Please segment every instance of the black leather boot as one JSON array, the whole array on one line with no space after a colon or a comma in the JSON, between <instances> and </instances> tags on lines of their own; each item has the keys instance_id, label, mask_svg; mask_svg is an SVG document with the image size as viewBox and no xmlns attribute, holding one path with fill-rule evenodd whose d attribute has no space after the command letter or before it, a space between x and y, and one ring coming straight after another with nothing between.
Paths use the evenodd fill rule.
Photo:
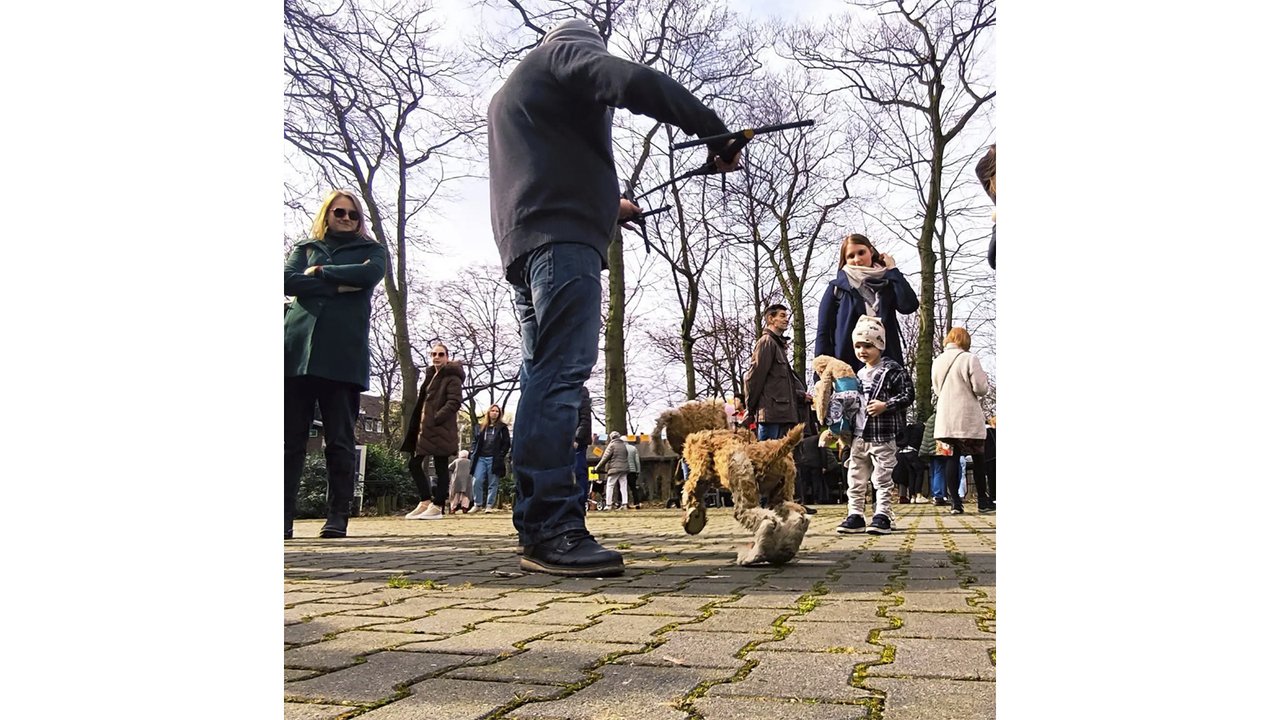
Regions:
<instances>
[{"instance_id":1,"label":"black leather boot","mask_svg":"<svg viewBox=\"0 0 1280 720\"><path fill-rule=\"evenodd\" d=\"M348 517L346 515L330 513L319 535L322 538L345 538L347 534Z\"/></svg>"},{"instance_id":2,"label":"black leather boot","mask_svg":"<svg viewBox=\"0 0 1280 720\"><path fill-rule=\"evenodd\" d=\"M519 563L524 570L567 576L614 576L624 574L624 565L621 553L602 547L584 527L570 530L556 537L526 548Z\"/></svg>"}]
</instances>

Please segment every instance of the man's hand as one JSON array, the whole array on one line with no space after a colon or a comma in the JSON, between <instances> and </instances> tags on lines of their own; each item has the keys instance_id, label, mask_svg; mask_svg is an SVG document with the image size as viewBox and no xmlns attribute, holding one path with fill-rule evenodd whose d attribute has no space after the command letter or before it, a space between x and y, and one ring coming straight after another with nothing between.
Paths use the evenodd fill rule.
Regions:
<instances>
[{"instance_id":1,"label":"man's hand","mask_svg":"<svg viewBox=\"0 0 1280 720\"><path fill-rule=\"evenodd\" d=\"M717 169L721 172L731 172L740 168L741 149L733 157L730 162L725 162L719 155L712 153L709 159L713 161ZM727 148L732 142L731 141L721 149Z\"/></svg>"},{"instance_id":2,"label":"man's hand","mask_svg":"<svg viewBox=\"0 0 1280 720\"><path fill-rule=\"evenodd\" d=\"M877 400L873 400L868 403L867 407L868 415L874 417L884 413L887 409L887 403Z\"/></svg>"},{"instance_id":3,"label":"man's hand","mask_svg":"<svg viewBox=\"0 0 1280 720\"><path fill-rule=\"evenodd\" d=\"M313 276L319 271L320 267L319 265L314 265L309 267L304 271L304 275L309 276Z\"/></svg>"},{"instance_id":4,"label":"man's hand","mask_svg":"<svg viewBox=\"0 0 1280 720\"><path fill-rule=\"evenodd\" d=\"M625 198L620 198L620 203L618 217L619 222L624 221L634 216L642 213L641 208L636 204Z\"/></svg>"}]
</instances>

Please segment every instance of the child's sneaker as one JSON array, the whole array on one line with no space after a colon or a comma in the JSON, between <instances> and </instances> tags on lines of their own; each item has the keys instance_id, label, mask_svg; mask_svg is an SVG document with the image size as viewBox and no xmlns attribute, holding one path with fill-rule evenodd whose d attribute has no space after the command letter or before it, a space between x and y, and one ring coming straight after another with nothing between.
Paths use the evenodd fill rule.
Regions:
<instances>
[{"instance_id":1,"label":"child's sneaker","mask_svg":"<svg viewBox=\"0 0 1280 720\"><path fill-rule=\"evenodd\" d=\"M835 528L838 534L854 534L864 532L866 526L866 522L863 516L859 514L851 514Z\"/></svg>"},{"instance_id":2,"label":"child's sneaker","mask_svg":"<svg viewBox=\"0 0 1280 720\"><path fill-rule=\"evenodd\" d=\"M884 514L875 514L872 519L866 530L867 534L880 535L885 535L891 533L891 521L888 515Z\"/></svg>"}]
</instances>

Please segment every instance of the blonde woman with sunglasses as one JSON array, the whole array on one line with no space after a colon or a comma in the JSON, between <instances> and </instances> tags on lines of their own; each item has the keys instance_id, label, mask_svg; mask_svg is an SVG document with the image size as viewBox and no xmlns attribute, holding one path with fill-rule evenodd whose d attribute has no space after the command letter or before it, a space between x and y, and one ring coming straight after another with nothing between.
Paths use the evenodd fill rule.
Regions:
<instances>
[{"instance_id":1,"label":"blonde woman with sunglasses","mask_svg":"<svg viewBox=\"0 0 1280 720\"><path fill-rule=\"evenodd\" d=\"M314 220L310 237L294 246L284 267L284 294L296 298L284 316L285 539L292 538L293 522L309 433L318 403L324 430L329 502L326 522L319 536L326 538L345 538L356 475L355 428L360 393L369 388L370 368L368 346L373 289L383 280L387 261L386 250L369 236L364 212L357 194L337 189L327 195Z\"/></svg>"}]
</instances>

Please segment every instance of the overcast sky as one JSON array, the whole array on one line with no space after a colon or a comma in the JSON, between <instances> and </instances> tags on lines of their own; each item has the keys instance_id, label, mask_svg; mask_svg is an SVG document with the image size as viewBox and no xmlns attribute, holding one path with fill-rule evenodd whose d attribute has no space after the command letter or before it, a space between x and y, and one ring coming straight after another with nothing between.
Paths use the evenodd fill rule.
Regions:
<instances>
[{"instance_id":1,"label":"overcast sky","mask_svg":"<svg viewBox=\"0 0 1280 720\"><path fill-rule=\"evenodd\" d=\"M456 180L448 187L455 200L435 204L432 209L433 217L422 226L434 245L431 253L413 251L412 261L421 277L453 279L474 263L496 264L500 261L490 227L487 177ZM471 44L482 28L516 25L511 11L472 6L472 0L436 0L439 21L450 30L445 35L461 47ZM750 0L734 7L760 19L819 22L850 9L840 0L798 0L787 3L770 0ZM864 232L874 240L882 251L891 252L906 274L918 273L919 261L912 247L894 243L874 221L867 219L867 227L830 228L827 235L850 231ZM975 338L975 351L984 354L984 367L995 376L994 337L993 333L979 333ZM966 128L962 145L976 144L992 131L989 125L979 117ZM641 407L637 405L631 408L633 425L642 428L650 427L661 407ZM673 386L684 387L683 367L677 363L661 372ZM628 311L643 322L653 317L653 304L645 299ZM811 307L806 305L809 332L808 349L811 357L817 317L816 300ZM633 382L653 383L655 369L635 367ZM293 218L300 231L309 227L310 218ZM825 271L820 271L810 284L825 283ZM498 84L497 79L484 95L483 107ZM594 394L599 392L599 378L590 382ZM478 174L486 173L487 167L482 164L476 169ZM602 355L596 371L603 371ZM629 349L628 366L634 363ZM819 268L826 262L818 260ZM972 191L978 193L975 182Z\"/></svg>"}]
</instances>

